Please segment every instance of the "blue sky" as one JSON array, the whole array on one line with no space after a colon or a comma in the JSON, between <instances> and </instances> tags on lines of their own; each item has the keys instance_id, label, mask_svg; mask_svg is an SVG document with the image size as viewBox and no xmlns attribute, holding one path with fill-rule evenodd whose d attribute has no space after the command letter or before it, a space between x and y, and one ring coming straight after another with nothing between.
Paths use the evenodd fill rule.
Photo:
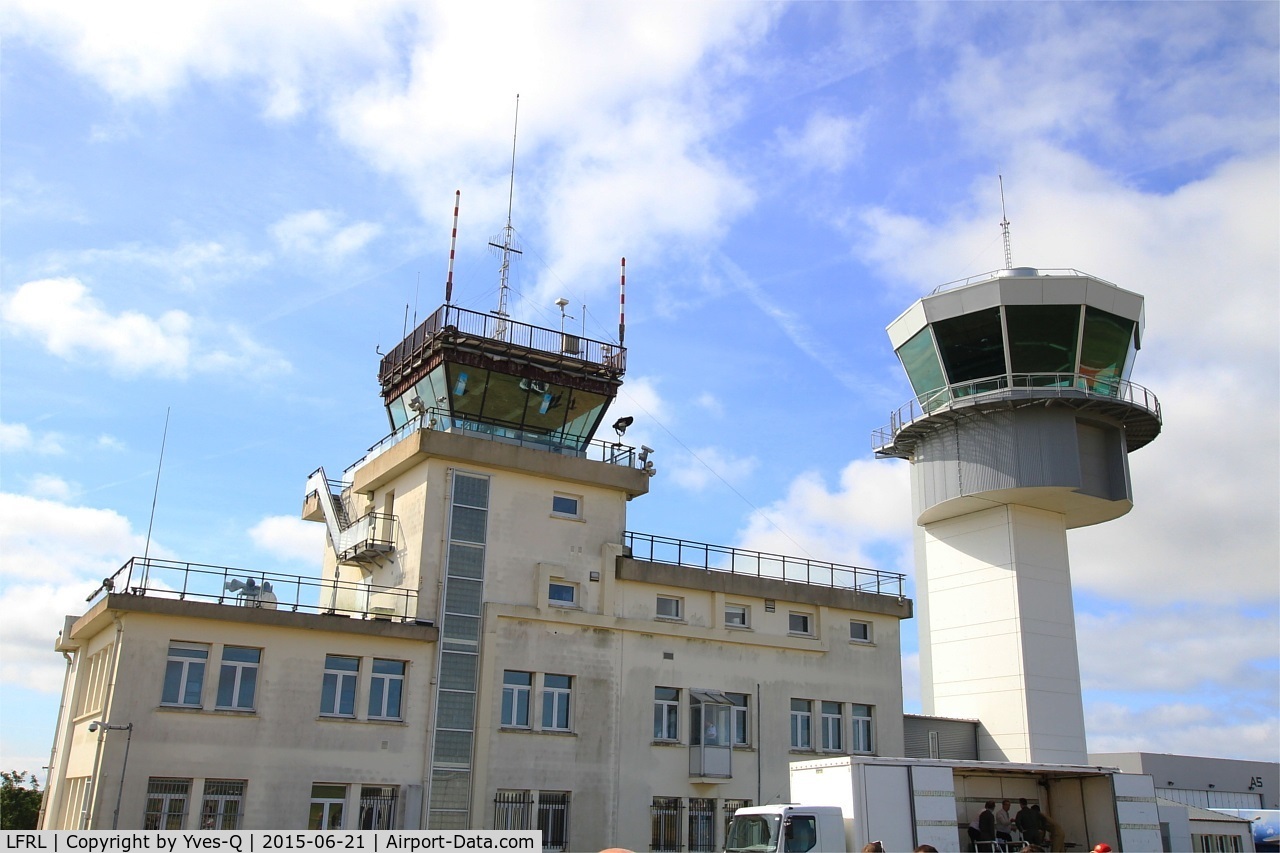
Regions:
<instances>
[{"instance_id":1,"label":"blue sky","mask_svg":"<svg viewBox=\"0 0 1280 853\"><path fill-rule=\"evenodd\" d=\"M6 693L0 750L4 766L34 770L47 762L63 666L52 639L98 581L144 547L165 410L171 417L151 553L199 562L310 574L318 569L323 529L297 520L307 474L321 464L339 471L388 431L375 380L377 352L399 341L407 308L421 317L442 302L454 189L462 191L455 297L465 308L496 308L499 261L485 247L505 222L515 94L521 95L514 220L524 252L512 274L517 319L554 326L559 295L590 338L616 337L618 258L627 256L629 373L613 412L637 418L627 438L656 448L652 493L630 505L630 529L912 573L906 464L871 459L870 436L911 393L883 334L886 323L935 285L1002 266L998 174L1004 174L1015 265L1080 269L1145 295L1149 326L1133 379L1160 395L1166 432L1131 458L1136 507L1125 519L1070 534L1090 748L1274 759L1280 746L1280 443L1278 439L1280 246L1278 8L1275 4L533 3L52 4L14 0L0 14L0 681ZM904 625L907 707L918 708L914 623Z\"/></svg>"}]
</instances>

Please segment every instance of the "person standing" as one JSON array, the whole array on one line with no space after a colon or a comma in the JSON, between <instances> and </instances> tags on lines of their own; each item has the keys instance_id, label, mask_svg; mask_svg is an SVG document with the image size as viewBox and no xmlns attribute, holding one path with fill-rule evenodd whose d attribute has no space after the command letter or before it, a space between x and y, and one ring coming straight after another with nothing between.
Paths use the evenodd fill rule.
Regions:
<instances>
[{"instance_id":1,"label":"person standing","mask_svg":"<svg viewBox=\"0 0 1280 853\"><path fill-rule=\"evenodd\" d=\"M1012 842L1012 819L1010 813L1011 801L1007 799L1001 801L1000 808L994 812L996 837L1001 840L1008 842Z\"/></svg>"}]
</instances>

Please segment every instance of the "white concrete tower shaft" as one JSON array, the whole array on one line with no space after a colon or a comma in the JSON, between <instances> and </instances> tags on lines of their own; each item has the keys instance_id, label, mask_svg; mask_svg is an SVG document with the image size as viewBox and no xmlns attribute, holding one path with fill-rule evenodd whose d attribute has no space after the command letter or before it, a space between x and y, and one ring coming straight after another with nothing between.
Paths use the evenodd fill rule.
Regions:
<instances>
[{"instance_id":1,"label":"white concrete tower shaft","mask_svg":"<svg viewBox=\"0 0 1280 853\"><path fill-rule=\"evenodd\" d=\"M980 757L987 760L1086 764L1087 755L1066 530L1119 518L1133 506L1126 454L1154 440L1162 425L1156 396L1128 380L1143 326L1143 297L1074 270L1046 272L1017 267L942 288L914 304L887 329L916 394L874 438L877 455L910 460L916 522L916 572L923 710L927 714L980 720Z\"/></svg>"}]
</instances>

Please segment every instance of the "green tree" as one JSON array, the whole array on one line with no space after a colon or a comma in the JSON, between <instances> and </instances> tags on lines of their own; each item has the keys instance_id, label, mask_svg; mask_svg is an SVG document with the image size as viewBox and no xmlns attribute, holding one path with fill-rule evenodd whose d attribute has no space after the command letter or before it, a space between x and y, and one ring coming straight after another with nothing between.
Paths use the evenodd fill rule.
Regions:
<instances>
[{"instance_id":1,"label":"green tree","mask_svg":"<svg viewBox=\"0 0 1280 853\"><path fill-rule=\"evenodd\" d=\"M36 829L43 794L40 790L35 775L20 771L0 771L0 830L29 830Z\"/></svg>"}]
</instances>

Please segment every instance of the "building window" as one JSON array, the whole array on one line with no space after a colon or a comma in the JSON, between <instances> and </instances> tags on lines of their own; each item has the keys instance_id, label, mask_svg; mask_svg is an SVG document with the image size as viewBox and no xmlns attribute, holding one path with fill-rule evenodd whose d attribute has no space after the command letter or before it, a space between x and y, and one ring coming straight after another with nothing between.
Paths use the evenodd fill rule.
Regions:
<instances>
[{"instance_id":1,"label":"building window","mask_svg":"<svg viewBox=\"0 0 1280 853\"><path fill-rule=\"evenodd\" d=\"M659 595L657 598L656 606L657 616L660 618L679 620L683 618L683 601L681 598Z\"/></svg>"},{"instance_id":2,"label":"building window","mask_svg":"<svg viewBox=\"0 0 1280 853\"><path fill-rule=\"evenodd\" d=\"M842 731L842 703L821 701L821 734L823 750L837 752L843 750Z\"/></svg>"},{"instance_id":3,"label":"building window","mask_svg":"<svg viewBox=\"0 0 1280 853\"><path fill-rule=\"evenodd\" d=\"M210 647L206 644L170 642L163 689L162 704L196 707L202 706L202 691L206 664Z\"/></svg>"},{"instance_id":4,"label":"building window","mask_svg":"<svg viewBox=\"0 0 1280 853\"><path fill-rule=\"evenodd\" d=\"M738 809L750 807L754 804L751 799L726 799L722 801L722 817L723 835L728 845L728 839L729 827L733 817Z\"/></svg>"},{"instance_id":5,"label":"building window","mask_svg":"<svg viewBox=\"0 0 1280 853\"><path fill-rule=\"evenodd\" d=\"M547 851L565 851L568 847L569 792L558 792L542 791L538 793L537 814L537 828L542 834L542 850Z\"/></svg>"},{"instance_id":6,"label":"building window","mask_svg":"<svg viewBox=\"0 0 1280 853\"><path fill-rule=\"evenodd\" d=\"M180 830L184 828L188 806L191 779L163 778L151 777L148 782L146 806L143 829L148 830Z\"/></svg>"},{"instance_id":7,"label":"building window","mask_svg":"<svg viewBox=\"0 0 1280 853\"><path fill-rule=\"evenodd\" d=\"M260 649L243 647L225 646L222 652L216 707L222 709L253 710L255 706L256 683L261 653Z\"/></svg>"},{"instance_id":8,"label":"building window","mask_svg":"<svg viewBox=\"0 0 1280 853\"><path fill-rule=\"evenodd\" d=\"M741 693L724 693L732 704L731 717L731 745L736 746L745 746L750 745L749 695Z\"/></svg>"},{"instance_id":9,"label":"building window","mask_svg":"<svg viewBox=\"0 0 1280 853\"><path fill-rule=\"evenodd\" d=\"M322 693L321 716L355 717L355 700L360 658L326 654Z\"/></svg>"},{"instance_id":10,"label":"building window","mask_svg":"<svg viewBox=\"0 0 1280 853\"><path fill-rule=\"evenodd\" d=\"M515 671L505 671L503 681L502 709L501 724L506 727L529 728L530 724L529 716L532 687L532 673Z\"/></svg>"},{"instance_id":11,"label":"building window","mask_svg":"<svg viewBox=\"0 0 1280 853\"><path fill-rule=\"evenodd\" d=\"M546 730L567 731L571 730L571 695L572 677L567 675L545 674L543 678L542 705L542 728Z\"/></svg>"},{"instance_id":12,"label":"building window","mask_svg":"<svg viewBox=\"0 0 1280 853\"><path fill-rule=\"evenodd\" d=\"M711 798L690 798L688 816L688 841L690 853L711 853L716 850L715 837L715 800Z\"/></svg>"},{"instance_id":13,"label":"building window","mask_svg":"<svg viewBox=\"0 0 1280 853\"><path fill-rule=\"evenodd\" d=\"M724 614L724 623L726 627L750 628L750 609L747 605L726 604Z\"/></svg>"},{"instance_id":14,"label":"building window","mask_svg":"<svg viewBox=\"0 0 1280 853\"><path fill-rule=\"evenodd\" d=\"M872 639L871 624L864 621L850 620L850 642L870 643Z\"/></svg>"},{"instance_id":15,"label":"building window","mask_svg":"<svg viewBox=\"0 0 1280 853\"><path fill-rule=\"evenodd\" d=\"M679 689L664 687L655 687L654 716L654 740L679 741Z\"/></svg>"},{"instance_id":16,"label":"building window","mask_svg":"<svg viewBox=\"0 0 1280 853\"><path fill-rule=\"evenodd\" d=\"M402 661L379 659L373 659L368 708L368 718L375 719L398 720L402 718L402 700L406 663Z\"/></svg>"},{"instance_id":17,"label":"building window","mask_svg":"<svg viewBox=\"0 0 1280 853\"><path fill-rule=\"evenodd\" d=\"M579 497L562 494L554 494L552 504L552 514L557 517L577 519L581 517L581 501Z\"/></svg>"},{"instance_id":18,"label":"building window","mask_svg":"<svg viewBox=\"0 0 1280 853\"><path fill-rule=\"evenodd\" d=\"M798 635L813 636L812 616L808 613L793 611L789 613L788 627L789 633Z\"/></svg>"},{"instance_id":19,"label":"building window","mask_svg":"<svg viewBox=\"0 0 1280 853\"><path fill-rule=\"evenodd\" d=\"M344 825L343 815L347 792L346 785L322 784L313 784L311 794L308 823L308 829L315 830L342 829Z\"/></svg>"},{"instance_id":20,"label":"building window","mask_svg":"<svg viewBox=\"0 0 1280 853\"><path fill-rule=\"evenodd\" d=\"M850 706L852 723L850 748L851 752L871 753L874 747L873 734L873 719L872 706L855 704Z\"/></svg>"},{"instance_id":21,"label":"building window","mask_svg":"<svg viewBox=\"0 0 1280 853\"><path fill-rule=\"evenodd\" d=\"M398 789L394 786L361 786L359 809L359 828L363 830L389 830L395 828L395 818Z\"/></svg>"},{"instance_id":22,"label":"building window","mask_svg":"<svg viewBox=\"0 0 1280 853\"><path fill-rule=\"evenodd\" d=\"M204 784L200 829L205 830L238 830L242 827L244 793L246 782L242 780L223 780L207 779Z\"/></svg>"},{"instance_id":23,"label":"building window","mask_svg":"<svg viewBox=\"0 0 1280 853\"><path fill-rule=\"evenodd\" d=\"M548 592L548 598L551 603L563 606L577 606L577 584L569 583L559 580L549 581Z\"/></svg>"},{"instance_id":24,"label":"building window","mask_svg":"<svg viewBox=\"0 0 1280 853\"><path fill-rule=\"evenodd\" d=\"M681 829L683 805L680 797L654 797L651 806L651 851L682 851Z\"/></svg>"},{"instance_id":25,"label":"building window","mask_svg":"<svg viewBox=\"0 0 1280 853\"><path fill-rule=\"evenodd\" d=\"M810 700L792 698L791 703L790 726L790 745L792 749L803 750L812 749L812 734L811 730L812 718L812 704Z\"/></svg>"},{"instance_id":26,"label":"building window","mask_svg":"<svg viewBox=\"0 0 1280 853\"><path fill-rule=\"evenodd\" d=\"M493 829L509 831L530 829L531 825L533 802L529 791L499 790L495 793Z\"/></svg>"}]
</instances>

